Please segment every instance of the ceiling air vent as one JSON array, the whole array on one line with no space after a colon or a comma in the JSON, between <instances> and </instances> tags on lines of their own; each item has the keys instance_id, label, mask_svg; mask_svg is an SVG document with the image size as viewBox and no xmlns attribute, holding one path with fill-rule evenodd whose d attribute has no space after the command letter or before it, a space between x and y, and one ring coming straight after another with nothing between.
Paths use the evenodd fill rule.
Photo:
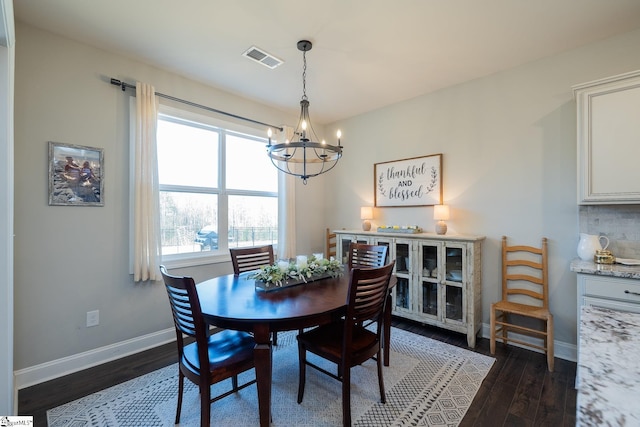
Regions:
<instances>
[{"instance_id":1,"label":"ceiling air vent","mask_svg":"<svg viewBox=\"0 0 640 427\"><path fill-rule=\"evenodd\" d=\"M271 69L273 69L277 67L283 63L283 61L254 46L253 46L243 53L243 57L244 56L257 62Z\"/></svg>"}]
</instances>

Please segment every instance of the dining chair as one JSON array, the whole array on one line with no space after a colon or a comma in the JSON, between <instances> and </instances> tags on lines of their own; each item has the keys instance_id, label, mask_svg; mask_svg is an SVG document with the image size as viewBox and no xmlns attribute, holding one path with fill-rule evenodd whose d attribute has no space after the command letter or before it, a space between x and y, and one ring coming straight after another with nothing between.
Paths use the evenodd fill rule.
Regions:
<instances>
[{"instance_id":1,"label":"dining chair","mask_svg":"<svg viewBox=\"0 0 640 427\"><path fill-rule=\"evenodd\" d=\"M553 316L549 309L548 282L548 262L547 239L543 237L541 243L541 248L529 246L508 246L507 241L507 236L502 236L502 299L491 305L490 316L490 353L495 355L496 340L500 340L505 344L511 342L545 351L547 358L548 370L553 373L554 367L554 349ZM516 323L513 315L536 319L543 322L540 328L535 324L524 324L520 321ZM533 342L510 336L513 332L541 339L543 344L539 345Z\"/></svg>"},{"instance_id":2,"label":"dining chair","mask_svg":"<svg viewBox=\"0 0 640 427\"><path fill-rule=\"evenodd\" d=\"M349 247L348 260L348 269L357 268L367 268L380 267L385 265L387 256L388 247L383 245L374 245L352 242L351 242Z\"/></svg>"},{"instance_id":3,"label":"dining chair","mask_svg":"<svg viewBox=\"0 0 640 427\"><path fill-rule=\"evenodd\" d=\"M382 348L381 343L383 319L383 311L388 294L388 288L395 261L380 268L355 268L350 271L349 288L345 316L330 323L301 333L297 336L299 353L299 373L298 404L303 400L307 365L329 376L342 382L342 398L343 426L351 426L351 368L360 365L372 357L376 360L381 403L386 403L382 369ZM337 375L309 361L306 356L308 351L337 364ZM361 325L368 320L376 320L375 332Z\"/></svg>"},{"instance_id":4,"label":"dining chair","mask_svg":"<svg viewBox=\"0 0 640 427\"><path fill-rule=\"evenodd\" d=\"M325 256L326 259L331 259L331 257L336 257L337 237L336 233L330 232L330 228L326 228L326 232L325 239L326 240L325 245L326 249Z\"/></svg>"},{"instance_id":5,"label":"dining chair","mask_svg":"<svg viewBox=\"0 0 640 427\"><path fill-rule=\"evenodd\" d=\"M168 295L174 322L179 360L178 395L175 424L179 424L185 377L199 386L201 413L200 426L210 426L210 404L255 383L254 379L238 386L238 374L254 368L254 351L255 341L251 335L244 332L225 330L212 334L203 318L194 280L190 277L179 277L168 274L164 265L160 267ZM230 378L232 382L231 390L211 398L211 385ZM193 342L187 343L185 336L195 338Z\"/></svg>"},{"instance_id":6,"label":"dining chair","mask_svg":"<svg viewBox=\"0 0 640 427\"><path fill-rule=\"evenodd\" d=\"M233 274L237 276L244 272L257 270L266 265L272 265L275 261L273 245L265 245L263 246L259 246L240 248L229 248L234 272ZM273 345L277 345L277 332L272 332L272 341Z\"/></svg>"},{"instance_id":7,"label":"dining chair","mask_svg":"<svg viewBox=\"0 0 640 427\"><path fill-rule=\"evenodd\" d=\"M244 272L261 269L260 267L273 264L275 262L273 245L266 245L262 246L258 246L241 248L229 248L234 272L236 276Z\"/></svg>"}]
</instances>

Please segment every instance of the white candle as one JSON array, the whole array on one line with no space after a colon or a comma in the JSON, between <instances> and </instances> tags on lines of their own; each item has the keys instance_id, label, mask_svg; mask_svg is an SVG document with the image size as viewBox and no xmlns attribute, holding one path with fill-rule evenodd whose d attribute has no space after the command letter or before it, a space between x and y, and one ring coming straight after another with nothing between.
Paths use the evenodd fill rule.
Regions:
<instances>
[{"instance_id":1,"label":"white candle","mask_svg":"<svg viewBox=\"0 0 640 427\"><path fill-rule=\"evenodd\" d=\"M289 264L289 262L287 261L278 261L277 266L278 264L279 269L284 272L288 270Z\"/></svg>"},{"instance_id":2,"label":"white candle","mask_svg":"<svg viewBox=\"0 0 640 427\"><path fill-rule=\"evenodd\" d=\"M297 267L300 269L306 268L307 266L307 256L305 255L299 255L296 257Z\"/></svg>"}]
</instances>

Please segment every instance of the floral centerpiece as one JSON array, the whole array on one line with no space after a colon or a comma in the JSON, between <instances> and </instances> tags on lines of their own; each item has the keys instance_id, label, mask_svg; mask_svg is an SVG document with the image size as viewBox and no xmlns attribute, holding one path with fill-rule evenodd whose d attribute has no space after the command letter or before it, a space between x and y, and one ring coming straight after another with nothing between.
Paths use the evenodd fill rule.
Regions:
<instances>
[{"instance_id":1,"label":"floral centerpiece","mask_svg":"<svg viewBox=\"0 0 640 427\"><path fill-rule=\"evenodd\" d=\"M271 265L261 267L259 271L247 277L256 280L256 287L266 290L275 289L298 284L305 283L327 277L337 277L341 275L343 271L343 267L341 263L333 258L327 259L318 254L314 254L309 257L300 255L296 257L295 261L279 261Z\"/></svg>"}]
</instances>

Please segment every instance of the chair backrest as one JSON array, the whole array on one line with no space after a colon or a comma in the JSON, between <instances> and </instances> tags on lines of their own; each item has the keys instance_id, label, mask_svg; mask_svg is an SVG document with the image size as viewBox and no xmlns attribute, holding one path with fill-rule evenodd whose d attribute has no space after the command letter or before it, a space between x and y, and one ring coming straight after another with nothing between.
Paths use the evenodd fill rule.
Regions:
<instances>
[{"instance_id":1,"label":"chair backrest","mask_svg":"<svg viewBox=\"0 0 640 427\"><path fill-rule=\"evenodd\" d=\"M548 272L547 249L547 238L543 237L541 241L541 248L521 245L511 247L507 243L507 236L502 236L502 300L513 300L512 296L518 295L528 297L529 301L548 309Z\"/></svg>"},{"instance_id":2,"label":"chair backrest","mask_svg":"<svg viewBox=\"0 0 640 427\"><path fill-rule=\"evenodd\" d=\"M373 245L351 242L349 247L348 262L348 269L357 268L372 268L381 267L385 265L388 247L383 245Z\"/></svg>"},{"instance_id":3,"label":"chair backrest","mask_svg":"<svg viewBox=\"0 0 640 427\"><path fill-rule=\"evenodd\" d=\"M378 322L378 334L382 324L382 317L386 299L388 295L388 288L395 261L392 262L382 267L370 268L353 268L350 272L350 280L347 307L345 318L351 326L363 323L368 320L373 320Z\"/></svg>"},{"instance_id":4,"label":"chair backrest","mask_svg":"<svg viewBox=\"0 0 640 427\"><path fill-rule=\"evenodd\" d=\"M204 366L208 370L207 341L207 337L208 331L202 316L201 308L194 281L192 277L185 276L181 277L168 274L166 267L162 265L160 268L168 295L173 317L178 347L178 351L181 359L184 345L184 335L194 337L198 343L198 350L203 349L203 354L199 354L201 362L200 366Z\"/></svg>"},{"instance_id":5,"label":"chair backrest","mask_svg":"<svg viewBox=\"0 0 640 427\"><path fill-rule=\"evenodd\" d=\"M325 255L326 259L331 259L331 256L335 258L337 253L336 250L337 242L337 238L336 233L332 233L329 228L326 228L326 251Z\"/></svg>"},{"instance_id":6,"label":"chair backrest","mask_svg":"<svg viewBox=\"0 0 640 427\"><path fill-rule=\"evenodd\" d=\"M275 262L274 257L273 245L266 245L262 246L243 248L236 248L230 249L230 252L233 266L234 274L238 275L243 272L256 270L263 266L272 264Z\"/></svg>"}]
</instances>

